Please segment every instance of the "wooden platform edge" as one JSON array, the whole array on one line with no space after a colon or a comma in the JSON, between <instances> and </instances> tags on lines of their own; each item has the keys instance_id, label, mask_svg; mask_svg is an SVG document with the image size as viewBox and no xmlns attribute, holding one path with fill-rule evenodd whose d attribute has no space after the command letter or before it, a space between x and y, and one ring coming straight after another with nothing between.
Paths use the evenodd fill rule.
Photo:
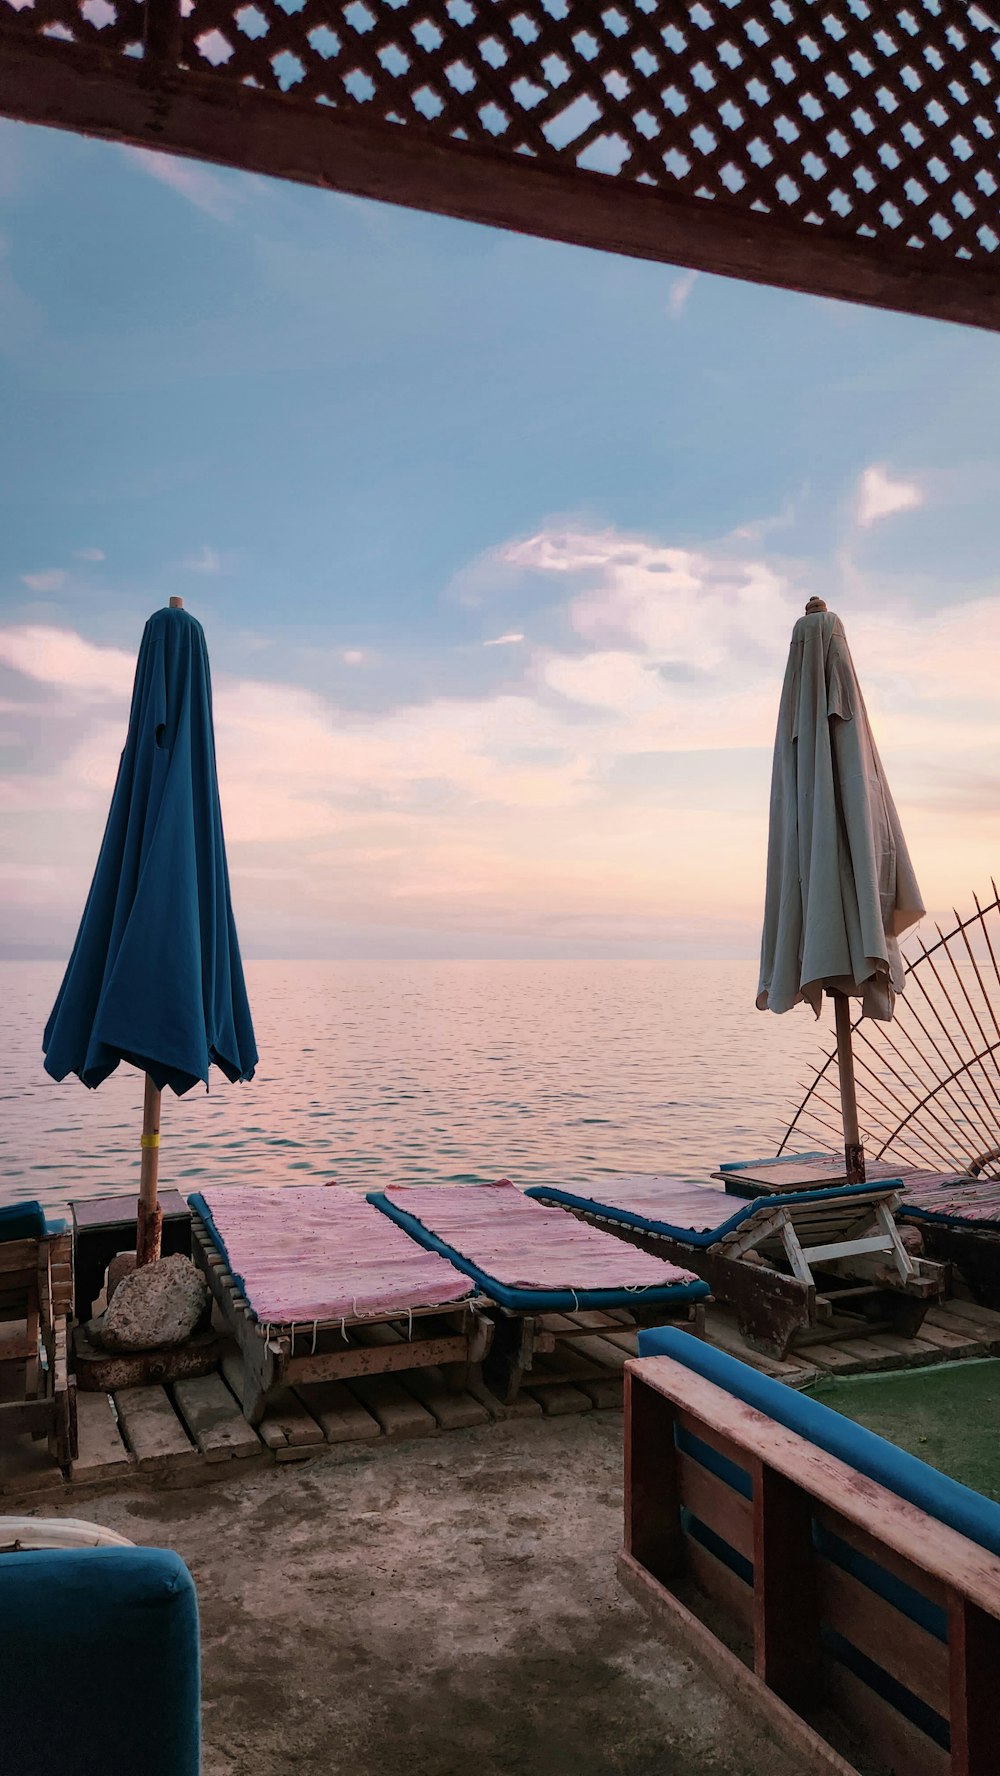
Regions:
<instances>
[{"instance_id":1,"label":"wooden platform edge","mask_svg":"<svg viewBox=\"0 0 1000 1776\"><path fill-rule=\"evenodd\" d=\"M773 1692L675 1596L663 1587L623 1548L617 1556L617 1576L624 1589L668 1637L681 1645L710 1675L717 1679L727 1695L747 1704L759 1722L791 1752L803 1758L801 1767L813 1776L860 1776L860 1772Z\"/></svg>"}]
</instances>

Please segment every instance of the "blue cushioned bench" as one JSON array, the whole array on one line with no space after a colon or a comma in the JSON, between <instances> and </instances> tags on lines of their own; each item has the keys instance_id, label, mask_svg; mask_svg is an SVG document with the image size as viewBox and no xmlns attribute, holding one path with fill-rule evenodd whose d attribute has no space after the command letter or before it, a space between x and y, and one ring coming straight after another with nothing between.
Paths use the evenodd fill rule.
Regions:
<instances>
[{"instance_id":1,"label":"blue cushioned bench","mask_svg":"<svg viewBox=\"0 0 1000 1776\"><path fill-rule=\"evenodd\" d=\"M996 1776L1000 1761L992 1698L1000 1665L1000 1507L860 1426L673 1327L640 1334L640 1358L628 1365L626 1380L626 1533L620 1573L631 1591L752 1704L803 1757L803 1767L844 1776L873 1756L901 1776Z\"/></svg>"},{"instance_id":2,"label":"blue cushioned bench","mask_svg":"<svg viewBox=\"0 0 1000 1776\"><path fill-rule=\"evenodd\" d=\"M0 1554L0 1768L12 1776L200 1776L200 1687L198 1611L193 1581L182 1561L168 1550L94 1547Z\"/></svg>"},{"instance_id":3,"label":"blue cushioned bench","mask_svg":"<svg viewBox=\"0 0 1000 1776\"><path fill-rule=\"evenodd\" d=\"M75 1383L69 1374L68 1329L73 1307L72 1238L65 1220L49 1219L38 1200L28 1200L0 1207L0 1320L14 1330L3 1337L1 1364L6 1372L0 1405L0 1449L13 1446L21 1436L47 1437L50 1453L65 1468L76 1457L77 1447Z\"/></svg>"}]
</instances>

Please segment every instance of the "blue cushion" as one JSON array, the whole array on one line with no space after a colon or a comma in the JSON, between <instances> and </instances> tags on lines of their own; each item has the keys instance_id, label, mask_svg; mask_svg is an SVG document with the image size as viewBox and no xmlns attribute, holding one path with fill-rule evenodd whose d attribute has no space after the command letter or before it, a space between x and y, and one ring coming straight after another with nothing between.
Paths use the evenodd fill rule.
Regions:
<instances>
[{"instance_id":1,"label":"blue cushion","mask_svg":"<svg viewBox=\"0 0 1000 1776\"><path fill-rule=\"evenodd\" d=\"M758 1373L743 1362L675 1328L663 1327L639 1333L639 1356L667 1355L930 1515L1000 1558L1000 1506L820 1403Z\"/></svg>"},{"instance_id":2,"label":"blue cushion","mask_svg":"<svg viewBox=\"0 0 1000 1776\"><path fill-rule=\"evenodd\" d=\"M546 1186L530 1186L524 1194L542 1201L581 1209L620 1224L667 1237L694 1247L705 1248L716 1244L751 1218L784 1206L795 1207L802 1204L869 1193L873 1188L882 1189L902 1188L902 1180L885 1180L874 1186L868 1184L828 1187L786 1195L771 1195L756 1197L728 1215L712 1228L701 1230L670 1223L618 1207L595 1198ZM720 1207L731 1202L725 1193L706 1189L705 1196L717 1196Z\"/></svg>"},{"instance_id":3,"label":"blue cushion","mask_svg":"<svg viewBox=\"0 0 1000 1776\"><path fill-rule=\"evenodd\" d=\"M476 1282L484 1294L500 1305L516 1312L567 1312L614 1307L666 1306L703 1299L709 1294L709 1286L701 1280L638 1289L619 1287L575 1290L513 1287L490 1276L429 1230L414 1216L402 1209L383 1192L370 1192L366 1198L401 1227L426 1249L436 1251L450 1260L453 1265Z\"/></svg>"},{"instance_id":4,"label":"blue cushion","mask_svg":"<svg viewBox=\"0 0 1000 1776\"><path fill-rule=\"evenodd\" d=\"M0 1554L0 1767L20 1776L120 1776L127 1771L144 1776L198 1776L200 1764L200 1684L198 1611L193 1581L183 1562L173 1552L141 1548L91 1548Z\"/></svg>"},{"instance_id":5,"label":"blue cushion","mask_svg":"<svg viewBox=\"0 0 1000 1776\"><path fill-rule=\"evenodd\" d=\"M0 1207L0 1242L4 1242L43 1237L46 1232L45 1214L38 1200L29 1200Z\"/></svg>"}]
</instances>

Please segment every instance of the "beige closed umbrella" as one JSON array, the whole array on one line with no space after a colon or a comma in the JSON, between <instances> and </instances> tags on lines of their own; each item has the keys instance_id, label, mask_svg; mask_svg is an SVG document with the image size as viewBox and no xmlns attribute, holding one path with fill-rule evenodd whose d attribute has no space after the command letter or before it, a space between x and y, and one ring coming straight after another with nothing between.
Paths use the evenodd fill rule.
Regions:
<instances>
[{"instance_id":1,"label":"beige closed umbrella","mask_svg":"<svg viewBox=\"0 0 1000 1776\"><path fill-rule=\"evenodd\" d=\"M812 599L793 630L780 704L773 760L764 922L757 1007L781 1014L803 1001L819 1016L824 993L834 997L848 1182L864 1182L864 1164L855 1099L850 999L860 999L863 1015L888 1022L905 976L897 940L924 915L924 908L893 801L887 785L841 621L820 599Z\"/></svg>"}]
</instances>

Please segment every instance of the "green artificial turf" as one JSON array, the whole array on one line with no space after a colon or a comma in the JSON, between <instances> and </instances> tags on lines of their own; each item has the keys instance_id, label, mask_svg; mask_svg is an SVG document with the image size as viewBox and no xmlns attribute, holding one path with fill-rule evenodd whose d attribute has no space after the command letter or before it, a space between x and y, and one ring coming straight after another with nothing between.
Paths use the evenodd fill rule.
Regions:
<instances>
[{"instance_id":1,"label":"green artificial turf","mask_svg":"<svg viewBox=\"0 0 1000 1776\"><path fill-rule=\"evenodd\" d=\"M811 1396L990 1499L1000 1502L1000 1360L989 1358L903 1371L824 1379L807 1389Z\"/></svg>"}]
</instances>

